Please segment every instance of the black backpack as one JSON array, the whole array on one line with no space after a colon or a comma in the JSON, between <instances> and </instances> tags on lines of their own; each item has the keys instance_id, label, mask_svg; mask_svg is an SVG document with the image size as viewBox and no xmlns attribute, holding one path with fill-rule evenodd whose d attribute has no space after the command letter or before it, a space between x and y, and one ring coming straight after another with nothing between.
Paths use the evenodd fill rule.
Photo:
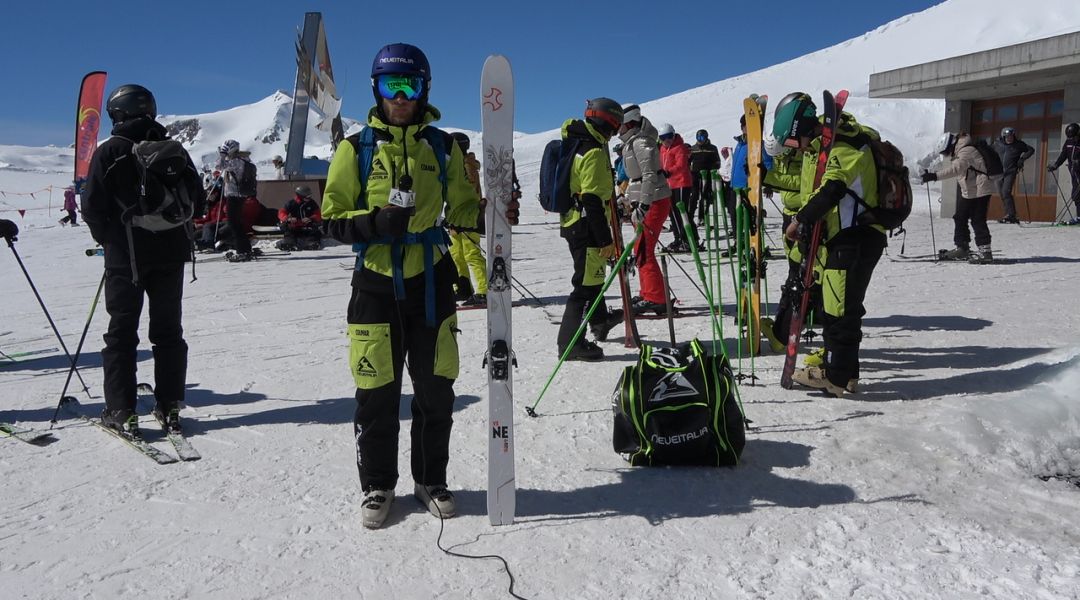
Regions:
<instances>
[{"instance_id":1,"label":"black backpack","mask_svg":"<svg viewBox=\"0 0 1080 600\"><path fill-rule=\"evenodd\" d=\"M979 139L973 145L983 159L987 171L981 171L972 167L971 170L981 173L993 180L1002 179L1004 172L1003 164L999 155L985 140Z\"/></svg>"},{"instance_id":2,"label":"black backpack","mask_svg":"<svg viewBox=\"0 0 1080 600\"><path fill-rule=\"evenodd\" d=\"M127 206L122 203L122 221L130 226L152 231L164 231L183 226L189 223L194 215L196 198L192 197L185 178L190 167L190 157L179 141L169 139L160 141L144 141L133 144L132 152L139 177L139 191L136 206Z\"/></svg>"},{"instance_id":3,"label":"black backpack","mask_svg":"<svg viewBox=\"0 0 1080 600\"><path fill-rule=\"evenodd\" d=\"M913 197L908 168L904 164L904 158L902 152L890 142L870 137L868 142L875 162L877 177L878 205L874 207L867 206L854 192L849 192L868 209L859 214L857 221L859 225L877 224L887 229L895 229L901 226L912 211Z\"/></svg>"},{"instance_id":4,"label":"black backpack","mask_svg":"<svg viewBox=\"0 0 1080 600\"><path fill-rule=\"evenodd\" d=\"M643 345L637 364L625 368L613 396L614 423L613 448L634 466L683 465L730 466L737 465L745 443L745 418L736 394L734 378L726 357L706 354L696 339L683 349L664 349Z\"/></svg>"},{"instance_id":5,"label":"black backpack","mask_svg":"<svg viewBox=\"0 0 1080 600\"><path fill-rule=\"evenodd\" d=\"M257 195L257 168L250 160L243 160L243 171L240 179L238 183L238 193L244 197L251 197Z\"/></svg>"}]
</instances>

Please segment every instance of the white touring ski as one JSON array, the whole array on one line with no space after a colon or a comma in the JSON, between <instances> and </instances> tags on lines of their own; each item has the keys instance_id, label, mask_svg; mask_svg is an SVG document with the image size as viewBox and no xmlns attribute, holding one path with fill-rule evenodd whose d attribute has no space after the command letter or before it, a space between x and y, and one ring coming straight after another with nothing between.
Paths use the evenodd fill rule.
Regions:
<instances>
[{"instance_id":1,"label":"white touring ski","mask_svg":"<svg viewBox=\"0 0 1080 600\"><path fill-rule=\"evenodd\" d=\"M23 428L13 424L5 423L0 423L0 434L17 439L32 445L45 445L56 440L49 431L29 429Z\"/></svg>"},{"instance_id":2,"label":"white touring ski","mask_svg":"<svg viewBox=\"0 0 1080 600\"><path fill-rule=\"evenodd\" d=\"M514 106L513 81L510 64L503 55L491 55L484 63L481 86L484 190L487 201L486 220L488 286L487 300L488 320L488 348L484 360L489 380L489 417L487 431L489 442L489 471L487 501L489 519L492 525L512 524L515 512L514 444L512 367L517 365L512 343L511 250L511 229L505 214L507 204L511 201L513 170L513 118Z\"/></svg>"}]
</instances>

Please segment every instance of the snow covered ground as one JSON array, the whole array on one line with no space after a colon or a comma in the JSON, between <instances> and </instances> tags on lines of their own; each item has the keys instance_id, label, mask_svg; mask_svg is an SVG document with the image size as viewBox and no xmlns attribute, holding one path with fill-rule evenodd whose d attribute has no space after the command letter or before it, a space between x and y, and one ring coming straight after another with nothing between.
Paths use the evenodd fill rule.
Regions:
<instances>
[{"instance_id":1,"label":"snow covered ground","mask_svg":"<svg viewBox=\"0 0 1080 600\"><path fill-rule=\"evenodd\" d=\"M752 426L741 466L731 469L632 469L611 450L610 395L622 368L635 358L618 340L605 344L606 362L565 365L531 419L525 416L556 362L554 340L571 269L555 220L528 201L515 239L515 277L551 306L515 308L518 518L515 525L493 529L486 518L486 377L481 365L485 331L484 311L461 312L461 368L449 473L462 514L446 523L440 542L457 553L503 555L516 579L515 591L527 598L1078 598L1080 585L1079 487L1062 477L1080 475L1079 228L992 225L995 251L1016 263L980 266L897 260L951 246L952 221L937 218L938 186L919 188L906 239L894 239L868 291L861 392L842 400L778 386L782 356L767 355L754 361L759 385L740 387ZM186 285L185 328L191 350L186 419L203 460L160 467L90 426L64 419L55 427L56 442L40 448L0 437L0 594L5 598L373 598L503 598L509 580L498 561L457 559L438 550L439 522L410 497L407 442L402 448L397 502L383 531L362 529L352 439L353 386L346 362L345 318L351 259L347 246L236 265L215 261L197 266L198 282ZM73 352L101 274L101 259L82 256L93 245L86 228L60 228L57 190L49 196L0 196L0 208L24 230L15 246ZM40 352L0 366L0 420L47 428L66 375L65 358L11 251L0 247L0 351ZM964 23L987 48L1077 29L1080 17L1071 3L1039 2L1023 20L995 10L964 12L1009 3L954 0L851 41L872 46L850 54L867 61L875 38L931 31L939 22ZM0 190L29 192L70 183L70 149L0 147ZM890 133L911 124L910 147L923 148L940 131L941 103L851 104L857 117ZM100 352L107 316L99 305L79 364L91 395L72 390L94 413L102 409ZM519 169L528 199L545 134L520 136ZM686 277L672 265L673 288L688 307L705 304ZM706 318L677 320L679 341L710 336ZM701 100L687 92L653 108L691 114ZM758 73L776 84L729 91L783 93L794 75ZM660 344L667 340L666 321L642 321L643 336ZM738 106L718 102L704 118L729 123ZM834 86L850 85L856 100L865 74L855 68ZM927 60L926 45L910 44L912 55L886 68ZM141 379L152 382L152 360L147 347L140 354ZM768 296L775 302L782 262L773 261ZM958 43L936 47L941 57L969 50ZM777 211L770 210L768 233L779 244ZM804 56L811 70L839 57ZM277 152L269 145L254 154L260 161ZM720 291L733 312L727 276ZM407 399L402 408L404 442L409 420Z\"/></svg>"},{"instance_id":2,"label":"snow covered ground","mask_svg":"<svg viewBox=\"0 0 1080 600\"><path fill-rule=\"evenodd\" d=\"M754 430L736 469L631 469L612 451L609 398L619 372L634 356L615 341L602 364L566 364L532 419L517 411L518 521L512 527L492 528L485 514L486 455L483 311L461 312L461 372L450 472L462 515L446 524L442 543L460 553L505 555L525 598L775 597L780 598L1073 598L1080 587L1080 536L1074 526L1080 488L1044 475L1080 473L1080 349L1076 335L1080 228L993 226L995 248L1017 264L982 266L882 260L869 293L861 393L842 400L778 388L782 356L764 356L754 364L761 383L740 388ZM353 404L344 323L349 283L349 249L340 247L236 266L219 261L198 265L198 282L187 285L185 326L191 350L187 419L202 461L160 467L92 427L68 419L57 424L56 443L40 448L1 438L0 573L5 598L135 598L150 593L171 598L500 597L508 582L498 563L450 558L437 549L438 522L411 499L407 474L385 530L362 529L350 426ZM64 381L64 358L10 251L5 249L1 350L48 352L0 367L1 419L46 428ZM28 212L17 249L73 351L100 275L100 259L81 256L92 245L86 229L60 228L45 210ZM569 270L553 220L532 214L516 234L516 277L560 315ZM555 361L555 326L540 307L515 308L518 405L532 404ZM77 394L94 412L102 407L99 350L107 319L100 306L79 364L93 396ZM910 219L907 254L930 253L929 214L925 208ZM677 320L679 340L710 334L704 317ZM688 306L704 303L677 269L673 287ZM645 338L665 342L665 321L642 322ZM934 219L938 247L950 238L951 222ZM141 379L152 381L151 356L142 351Z\"/></svg>"}]
</instances>

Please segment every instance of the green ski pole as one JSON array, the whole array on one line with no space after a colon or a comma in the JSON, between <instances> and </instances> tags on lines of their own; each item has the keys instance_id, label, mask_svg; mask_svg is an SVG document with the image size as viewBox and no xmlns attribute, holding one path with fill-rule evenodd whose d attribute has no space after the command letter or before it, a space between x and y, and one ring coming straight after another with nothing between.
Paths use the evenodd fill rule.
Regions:
<instances>
[{"instance_id":1,"label":"green ski pole","mask_svg":"<svg viewBox=\"0 0 1080 600\"><path fill-rule=\"evenodd\" d=\"M623 265L626 261L634 244L635 244L643 229L643 223L636 226L634 238L626 244L619 258L604 283L597 297L591 304L581 324L560 357L555 368L547 380L538 397L531 407L526 407L526 413L531 417L537 417L535 410L564 362L587 326L589 321L610 285L618 275Z\"/></svg>"}]
</instances>

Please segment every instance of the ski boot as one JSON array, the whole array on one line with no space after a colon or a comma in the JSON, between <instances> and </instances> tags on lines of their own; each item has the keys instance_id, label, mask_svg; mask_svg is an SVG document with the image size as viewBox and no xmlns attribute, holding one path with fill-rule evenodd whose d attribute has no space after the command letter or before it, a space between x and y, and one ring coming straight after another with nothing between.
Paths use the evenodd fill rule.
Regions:
<instances>
[{"instance_id":1,"label":"ski boot","mask_svg":"<svg viewBox=\"0 0 1080 600\"><path fill-rule=\"evenodd\" d=\"M961 261L968 260L971 254L970 250L968 246L958 246L951 250L941 250L939 253L939 259L943 261Z\"/></svg>"},{"instance_id":2,"label":"ski boot","mask_svg":"<svg viewBox=\"0 0 1080 600\"><path fill-rule=\"evenodd\" d=\"M816 389L821 389L837 398L841 398L847 390L843 387L837 386L828 380L823 369L816 367L807 367L795 371L792 376L792 380L804 386Z\"/></svg>"},{"instance_id":3,"label":"ski boot","mask_svg":"<svg viewBox=\"0 0 1080 600\"><path fill-rule=\"evenodd\" d=\"M477 293L472 295L462 303L463 306L478 307L486 307L486 294L482 293Z\"/></svg>"},{"instance_id":4,"label":"ski boot","mask_svg":"<svg viewBox=\"0 0 1080 600\"><path fill-rule=\"evenodd\" d=\"M456 505L454 496L445 485L423 485L416 483L414 490L414 494L418 501L430 511L433 515L442 519L453 518L456 514Z\"/></svg>"},{"instance_id":5,"label":"ski boot","mask_svg":"<svg viewBox=\"0 0 1080 600\"><path fill-rule=\"evenodd\" d=\"M140 439L141 435L138 424L138 415L132 411L127 409L119 409L113 410L105 409L102 414L101 419L101 423L105 426L118 432L126 437L134 439Z\"/></svg>"},{"instance_id":6,"label":"ski boot","mask_svg":"<svg viewBox=\"0 0 1080 600\"><path fill-rule=\"evenodd\" d=\"M609 310L604 321L598 324L590 324L590 330L597 341L606 341L609 331L624 321L623 309Z\"/></svg>"},{"instance_id":7,"label":"ski boot","mask_svg":"<svg viewBox=\"0 0 1080 600\"><path fill-rule=\"evenodd\" d=\"M361 513L362 523L365 528L372 529L377 529L382 526L389 513L390 507L394 498L394 490L386 490L372 489L365 492L361 505Z\"/></svg>"},{"instance_id":8,"label":"ski boot","mask_svg":"<svg viewBox=\"0 0 1080 600\"><path fill-rule=\"evenodd\" d=\"M565 361L576 361L593 362L603 360L604 356L603 349L593 342L585 340L579 340L566 356ZM560 357L564 351L560 351Z\"/></svg>"},{"instance_id":9,"label":"ski boot","mask_svg":"<svg viewBox=\"0 0 1080 600\"><path fill-rule=\"evenodd\" d=\"M766 317L761 317L759 324L759 329L765 336L769 342L771 350L776 353L783 352L787 345L777 337L774 330L774 322L772 318Z\"/></svg>"},{"instance_id":10,"label":"ski boot","mask_svg":"<svg viewBox=\"0 0 1080 600\"><path fill-rule=\"evenodd\" d=\"M968 261L974 264L992 264L994 260L991 246L989 245L982 245L978 247L978 252L972 253Z\"/></svg>"},{"instance_id":11,"label":"ski boot","mask_svg":"<svg viewBox=\"0 0 1080 600\"><path fill-rule=\"evenodd\" d=\"M1012 215L1010 216L1005 216L997 221L1001 224L1020 224L1020 220L1016 216Z\"/></svg>"}]
</instances>

